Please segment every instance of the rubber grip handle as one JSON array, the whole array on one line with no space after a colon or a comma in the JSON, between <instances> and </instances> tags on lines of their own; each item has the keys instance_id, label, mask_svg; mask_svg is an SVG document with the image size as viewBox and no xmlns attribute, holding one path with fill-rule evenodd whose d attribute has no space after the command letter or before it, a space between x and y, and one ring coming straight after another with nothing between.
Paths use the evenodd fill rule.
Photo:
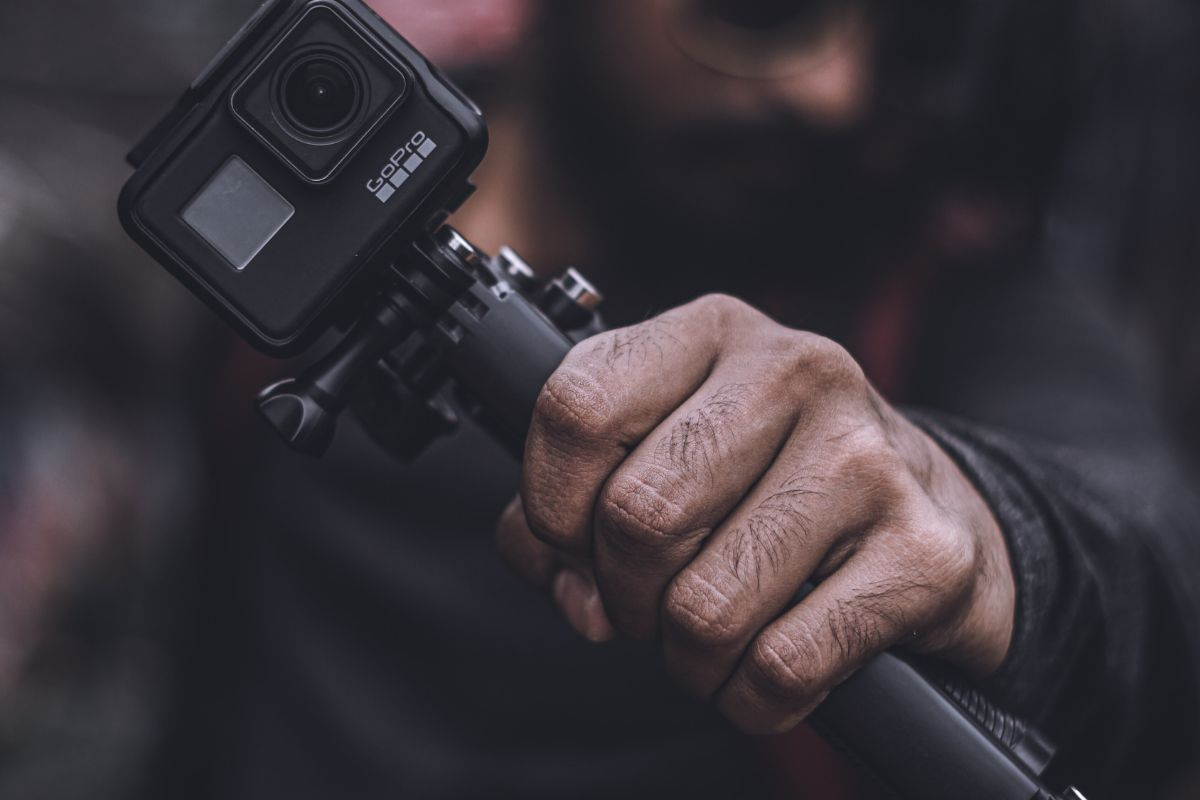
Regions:
<instances>
[{"instance_id":1,"label":"rubber grip handle","mask_svg":"<svg viewBox=\"0 0 1200 800\"><path fill-rule=\"evenodd\" d=\"M1005 745L1016 746L1028 736L1028 728L995 709L977 693L944 688L895 655L884 652L832 692L811 719L816 728L893 792L914 800L1049 800L1054 797L1035 778L1036 771ZM479 286L470 302L475 308L456 307L440 326L443 344L449 348L449 372L480 403L492 430L500 430L511 445L523 441L540 388L572 346L569 340L517 293L502 298Z\"/></svg>"},{"instance_id":2,"label":"rubber grip handle","mask_svg":"<svg viewBox=\"0 0 1200 800\"><path fill-rule=\"evenodd\" d=\"M900 797L927 800L961 800L964 796L981 800L1043 800L1054 796L1038 780L1028 766L980 724L946 692L900 657L884 652L834 690L809 720L819 732Z\"/></svg>"},{"instance_id":3,"label":"rubber grip handle","mask_svg":"<svg viewBox=\"0 0 1200 800\"><path fill-rule=\"evenodd\" d=\"M1055 753L1054 745L1037 730L1025 721L995 705L976 689L955 678L942 678L938 684L954 702L1028 767L1033 774L1041 776ZM919 670L928 677L932 677L927 670Z\"/></svg>"}]
</instances>

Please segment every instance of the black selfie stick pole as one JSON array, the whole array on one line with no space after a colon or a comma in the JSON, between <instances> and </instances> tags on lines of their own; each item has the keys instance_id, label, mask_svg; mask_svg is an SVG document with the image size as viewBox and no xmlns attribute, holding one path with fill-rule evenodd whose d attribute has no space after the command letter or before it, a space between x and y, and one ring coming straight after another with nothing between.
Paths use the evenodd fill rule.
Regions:
<instances>
[{"instance_id":1,"label":"black selfie stick pole","mask_svg":"<svg viewBox=\"0 0 1200 800\"><path fill-rule=\"evenodd\" d=\"M414 244L393 269L393 284L378 297L369 314L335 351L300 377L271 387L260 396L260 411L292 447L313 455L322 454L332 439L336 417L349 403L361 379L388 353L417 333L425 337L423 364L434 363L441 379L423 383L430 394L451 382L490 431L519 453L540 390L575 342L595 319L592 312L600 296L576 272L547 284L536 283L532 272L512 253L487 261L454 229L446 227ZM933 677L895 654L883 653L832 692L810 719L819 731L898 796L922 800L1082 800L1079 792L1052 793L1039 779L1053 750L1036 732L990 705L981 695Z\"/></svg>"}]
</instances>

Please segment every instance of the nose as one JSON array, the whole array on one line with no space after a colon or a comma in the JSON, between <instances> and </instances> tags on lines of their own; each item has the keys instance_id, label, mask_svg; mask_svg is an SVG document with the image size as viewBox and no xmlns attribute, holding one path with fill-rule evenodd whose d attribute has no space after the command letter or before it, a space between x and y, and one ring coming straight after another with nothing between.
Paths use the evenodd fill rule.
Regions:
<instances>
[{"instance_id":1,"label":"nose","mask_svg":"<svg viewBox=\"0 0 1200 800\"><path fill-rule=\"evenodd\" d=\"M765 104L784 108L819 125L835 129L858 120L868 108L872 86L875 34L865 3L852 0L676 0L666 4L673 9L674 37L683 50L695 60L716 71L753 82L755 96Z\"/></svg>"},{"instance_id":2,"label":"nose","mask_svg":"<svg viewBox=\"0 0 1200 800\"><path fill-rule=\"evenodd\" d=\"M864 19L829 29L802 59L798 55L794 68L782 72L780 77L768 81L764 89L775 101L816 124L830 128L846 127L864 116L869 105L873 82L874 35Z\"/></svg>"}]
</instances>

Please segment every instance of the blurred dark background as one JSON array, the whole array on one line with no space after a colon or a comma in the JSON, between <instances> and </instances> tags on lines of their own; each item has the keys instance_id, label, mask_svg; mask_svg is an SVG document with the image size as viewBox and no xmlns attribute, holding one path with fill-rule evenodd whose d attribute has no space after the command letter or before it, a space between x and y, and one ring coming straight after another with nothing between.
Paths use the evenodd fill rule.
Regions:
<instances>
[{"instance_id":1,"label":"blurred dark background","mask_svg":"<svg viewBox=\"0 0 1200 800\"><path fill-rule=\"evenodd\" d=\"M228 337L187 294L127 241L115 221L115 197L127 173L123 155L250 12L255 0L47 0L37 3L0 0L0 435L0 758L0 798L115 798L139 795L179 702L176 679L190 608L208 598L195 592L195 563L206 529L214 409L246 398L223 396L210 367ZM1058 143L1045 217L1060 256L1051 259L1080 292L1116 308L1131 337L1149 341L1161 407L1172 424L1182 460L1200 461L1200 138L1200 99L1194 62L1154 58L1165 48L1200 52L1186 3L1087 3L1070 52L1087 53L1085 95L1068 96L1082 109L1067 131L1047 117L1045 137ZM405 35L463 81L489 114L504 116L520 74L514 65L531 11L518 2L408 2L390 3ZM1053 76L1013 76L1039 87Z\"/></svg>"}]
</instances>

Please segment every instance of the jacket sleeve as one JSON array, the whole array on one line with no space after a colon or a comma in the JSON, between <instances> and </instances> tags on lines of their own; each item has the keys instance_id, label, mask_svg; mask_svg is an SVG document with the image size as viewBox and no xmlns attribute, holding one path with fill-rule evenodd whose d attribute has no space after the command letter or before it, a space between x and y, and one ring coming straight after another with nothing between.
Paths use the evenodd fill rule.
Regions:
<instances>
[{"instance_id":1,"label":"jacket sleeve","mask_svg":"<svg viewBox=\"0 0 1200 800\"><path fill-rule=\"evenodd\" d=\"M997 700L1049 731L1061 750L1054 770L1098 797L1155 796L1149 789L1192 760L1195 750L1200 654L1200 504L1163 421L1148 351L1103 303L1086 293L1033 274L946 291L922 344L925 393L912 416L958 463L988 501L1008 540L1018 592L1014 638L1008 659L987 687Z\"/></svg>"}]
</instances>

